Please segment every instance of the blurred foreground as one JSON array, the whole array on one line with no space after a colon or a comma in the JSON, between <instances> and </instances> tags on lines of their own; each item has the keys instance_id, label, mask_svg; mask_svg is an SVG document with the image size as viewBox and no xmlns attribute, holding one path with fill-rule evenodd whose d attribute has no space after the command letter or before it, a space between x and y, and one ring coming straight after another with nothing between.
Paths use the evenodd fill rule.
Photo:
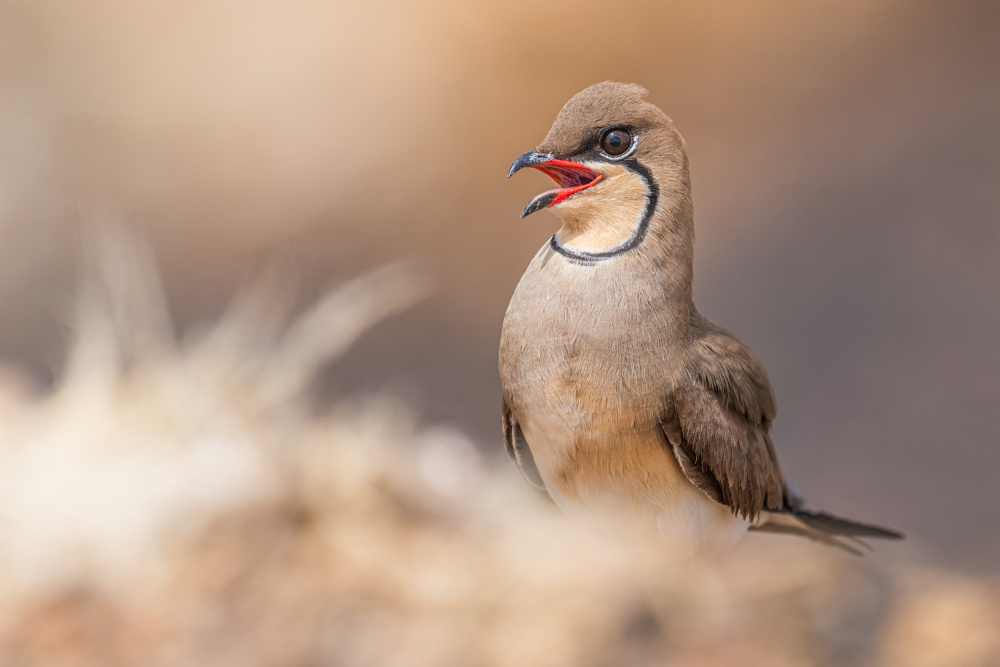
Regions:
<instances>
[{"instance_id":1,"label":"blurred foreground","mask_svg":"<svg viewBox=\"0 0 1000 667\"><path fill-rule=\"evenodd\" d=\"M177 342L152 260L132 238L107 229L96 239L81 286L69 362L54 390L41 396L0 377L0 665L284 665L409 666L790 665L983 666L1000 664L1000 581L927 570L893 568L792 539L752 536L721 562L678 566L659 540L628 526L579 525L533 494L506 461L487 459L461 433L445 427L424 428L401 401L385 396L352 400L322 411L308 408L312 374L348 347L369 325L411 304L426 291L420 276L403 266L387 267L322 296L299 316L288 314L289 291L275 275L244 291L217 324Z\"/></svg>"}]
</instances>

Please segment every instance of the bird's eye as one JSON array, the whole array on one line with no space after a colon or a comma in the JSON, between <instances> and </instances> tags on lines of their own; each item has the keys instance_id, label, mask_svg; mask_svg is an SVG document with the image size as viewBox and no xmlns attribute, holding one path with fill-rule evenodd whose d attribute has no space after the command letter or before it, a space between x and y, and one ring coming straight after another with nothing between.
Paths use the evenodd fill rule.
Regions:
<instances>
[{"instance_id":1,"label":"bird's eye","mask_svg":"<svg viewBox=\"0 0 1000 667\"><path fill-rule=\"evenodd\" d=\"M613 156L621 155L628 150L631 145L632 137L628 131L620 129L614 129L606 132L602 137L600 143L601 149L607 154Z\"/></svg>"}]
</instances>

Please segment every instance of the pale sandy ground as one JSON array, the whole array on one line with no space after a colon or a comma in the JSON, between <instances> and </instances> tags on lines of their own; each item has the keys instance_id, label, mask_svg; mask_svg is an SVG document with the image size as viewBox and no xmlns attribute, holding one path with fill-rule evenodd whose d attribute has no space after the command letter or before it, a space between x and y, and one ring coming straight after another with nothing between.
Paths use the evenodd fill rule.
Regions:
<instances>
[{"instance_id":1,"label":"pale sandy ground","mask_svg":"<svg viewBox=\"0 0 1000 667\"><path fill-rule=\"evenodd\" d=\"M0 398L0 664L6 666L428 666L774 666L987 667L1000 664L1000 580L908 565L905 557L861 558L789 538L754 536L720 559L680 564L662 541L627 524L602 525L573 522L533 493L505 460L483 455L465 436L451 427L422 425L403 401L386 394L353 399L317 411L304 407L315 368L342 353L365 328L420 298L427 287L412 267L390 266L321 296L302 315L289 319L280 306L290 286L273 273L246 290L219 320L176 342L153 265L140 242L112 228L97 235L77 303L70 360L53 391L30 387L7 373Z\"/></svg>"}]
</instances>

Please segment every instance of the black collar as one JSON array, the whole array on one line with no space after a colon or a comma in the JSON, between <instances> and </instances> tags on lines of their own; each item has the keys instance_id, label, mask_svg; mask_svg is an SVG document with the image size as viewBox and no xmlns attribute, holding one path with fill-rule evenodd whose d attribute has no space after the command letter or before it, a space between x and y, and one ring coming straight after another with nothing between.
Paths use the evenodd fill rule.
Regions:
<instances>
[{"instance_id":1,"label":"black collar","mask_svg":"<svg viewBox=\"0 0 1000 667\"><path fill-rule=\"evenodd\" d=\"M604 251L598 252L590 252L573 250L561 244L554 234L550 239L549 244L552 249L576 264L592 265L600 261L621 255L635 248L643 241L657 206L659 192L659 188L646 167L634 159L628 159L621 163L642 178L646 185L647 190L646 205L640 222L629 237L620 244Z\"/></svg>"}]
</instances>

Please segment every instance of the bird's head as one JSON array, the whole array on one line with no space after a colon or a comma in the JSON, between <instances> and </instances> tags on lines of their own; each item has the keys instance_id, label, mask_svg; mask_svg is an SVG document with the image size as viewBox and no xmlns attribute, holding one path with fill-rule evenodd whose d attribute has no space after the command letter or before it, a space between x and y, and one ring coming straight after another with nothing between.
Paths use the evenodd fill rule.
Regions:
<instances>
[{"instance_id":1,"label":"bird's head","mask_svg":"<svg viewBox=\"0 0 1000 667\"><path fill-rule=\"evenodd\" d=\"M557 241L584 252L605 252L633 242L637 234L644 235L651 219L664 204L690 206L690 195L684 142L671 121L659 108L645 100L647 90L635 84L605 82L594 85L575 95L561 110L546 137L536 149L519 156L510 169L508 177L524 167L532 167L549 175L560 186L535 196L523 210L522 217L548 207L563 220Z\"/></svg>"}]
</instances>

